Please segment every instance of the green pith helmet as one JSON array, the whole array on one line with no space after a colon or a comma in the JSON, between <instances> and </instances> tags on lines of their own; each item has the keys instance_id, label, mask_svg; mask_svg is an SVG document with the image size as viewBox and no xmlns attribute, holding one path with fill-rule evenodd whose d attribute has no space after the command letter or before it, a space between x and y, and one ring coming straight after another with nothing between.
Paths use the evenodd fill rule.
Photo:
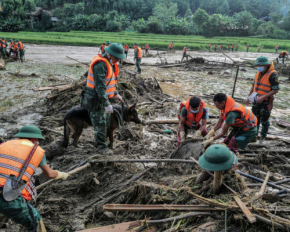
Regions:
<instances>
[{"instance_id":1,"label":"green pith helmet","mask_svg":"<svg viewBox=\"0 0 290 232\"><path fill-rule=\"evenodd\" d=\"M14 40L10 39L9 38L9 42L12 42Z\"/></svg>"},{"instance_id":2,"label":"green pith helmet","mask_svg":"<svg viewBox=\"0 0 290 232\"><path fill-rule=\"evenodd\" d=\"M109 40L105 43L107 44L111 44L111 42Z\"/></svg>"},{"instance_id":3,"label":"green pith helmet","mask_svg":"<svg viewBox=\"0 0 290 232\"><path fill-rule=\"evenodd\" d=\"M259 56L254 64L254 66L265 65L271 65L271 64L268 59L268 58L264 56L260 56L260 58Z\"/></svg>"},{"instance_id":4,"label":"green pith helmet","mask_svg":"<svg viewBox=\"0 0 290 232\"><path fill-rule=\"evenodd\" d=\"M134 43L134 47L136 45L138 45L138 43Z\"/></svg>"},{"instance_id":5,"label":"green pith helmet","mask_svg":"<svg viewBox=\"0 0 290 232\"><path fill-rule=\"evenodd\" d=\"M123 44L126 45L127 45L127 43Z\"/></svg>"},{"instance_id":6,"label":"green pith helmet","mask_svg":"<svg viewBox=\"0 0 290 232\"><path fill-rule=\"evenodd\" d=\"M186 47L190 46L188 45L187 43Z\"/></svg>"},{"instance_id":7,"label":"green pith helmet","mask_svg":"<svg viewBox=\"0 0 290 232\"><path fill-rule=\"evenodd\" d=\"M124 54L124 50L123 46L120 45L116 43L112 43L110 46L105 48L105 51L112 56L113 56L120 59L126 59L126 55Z\"/></svg>"},{"instance_id":8,"label":"green pith helmet","mask_svg":"<svg viewBox=\"0 0 290 232\"><path fill-rule=\"evenodd\" d=\"M33 138L40 139L44 140L45 139L42 135L41 131L37 126L29 125L27 126L25 126L21 128L19 132L15 135L12 137L17 138Z\"/></svg>"},{"instance_id":9,"label":"green pith helmet","mask_svg":"<svg viewBox=\"0 0 290 232\"><path fill-rule=\"evenodd\" d=\"M201 168L209 171L222 171L231 169L233 166L237 164L238 160L237 156L229 150L226 146L218 144L214 144L216 145L211 145L199 159L199 164Z\"/></svg>"},{"instance_id":10,"label":"green pith helmet","mask_svg":"<svg viewBox=\"0 0 290 232\"><path fill-rule=\"evenodd\" d=\"M15 42L19 42L18 38Z\"/></svg>"},{"instance_id":11,"label":"green pith helmet","mask_svg":"<svg viewBox=\"0 0 290 232\"><path fill-rule=\"evenodd\" d=\"M5 37L3 37L0 39L6 40Z\"/></svg>"}]
</instances>

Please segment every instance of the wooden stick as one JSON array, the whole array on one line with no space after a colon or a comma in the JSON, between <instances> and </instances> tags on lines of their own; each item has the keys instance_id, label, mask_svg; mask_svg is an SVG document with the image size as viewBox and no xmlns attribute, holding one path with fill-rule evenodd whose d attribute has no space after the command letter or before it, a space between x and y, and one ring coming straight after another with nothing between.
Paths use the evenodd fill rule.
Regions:
<instances>
[{"instance_id":1,"label":"wooden stick","mask_svg":"<svg viewBox=\"0 0 290 232\"><path fill-rule=\"evenodd\" d=\"M268 171L264 181L260 190L258 193L259 196L262 196L265 190L267 184L270 176L270 172Z\"/></svg>"},{"instance_id":2,"label":"wooden stick","mask_svg":"<svg viewBox=\"0 0 290 232\"><path fill-rule=\"evenodd\" d=\"M234 98L235 89L238 76L239 71L239 67L240 67L238 64L236 75L234 84L232 94L232 98Z\"/></svg>"},{"instance_id":3,"label":"wooden stick","mask_svg":"<svg viewBox=\"0 0 290 232\"><path fill-rule=\"evenodd\" d=\"M256 222L256 219L246 206L241 200L238 196L234 196L234 198L236 202L247 218L250 223L252 223Z\"/></svg>"},{"instance_id":4,"label":"wooden stick","mask_svg":"<svg viewBox=\"0 0 290 232\"><path fill-rule=\"evenodd\" d=\"M214 174L213 188L213 192L214 194L218 194L221 190L222 180L222 175L221 171L215 171Z\"/></svg>"},{"instance_id":5,"label":"wooden stick","mask_svg":"<svg viewBox=\"0 0 290 232\"><path fill-rule=\"evenodd\" d=\"M253 214L256 218L257 219L262 222L267 224L268 225L272 227L273 225L277 228L287 231L288 231L288 228L287 227L283 225L270 220L263 217L259 215L255 214Z\"/></svg>"},{"instance_id":6,"label":"wooden stick","mask_svg":"<svg viewBox=\"0 0 290 232\"><path fill-rule=\"evenodd\" d=\"M70 175L77 173L89 167L90 167L90 163L88 163L84 165L69 172L67 173ZM55 180L53 179L51 180L50 180L36 187L36 190L42 189L44 187L57 181L59 180Z\"/></svg>"},{"instance_id":7,"label":"wooden stick","mask_svg":"<svg viewBox=\"0 0 290 232\"><path fill-rule=\"evenodd\" d=\"M159 104L163 105L164 104L154 99L148 95L147 95L149 99Z\"/></svg>"}]
</instances>

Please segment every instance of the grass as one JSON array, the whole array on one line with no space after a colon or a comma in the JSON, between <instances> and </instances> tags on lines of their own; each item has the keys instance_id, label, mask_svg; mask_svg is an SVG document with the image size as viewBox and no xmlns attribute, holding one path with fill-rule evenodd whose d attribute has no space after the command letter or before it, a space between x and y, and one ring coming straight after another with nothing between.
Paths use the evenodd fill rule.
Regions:
<instances>
[{"instance_id":1,"label":"grass","mask_svg":"<svg viewBox=\"0 0 290 232\"><path fill-rule=\"evenodd\" d=\"M266 39L254 37L218 37L206 38L202 36L163 35L155 34L145 34L133 32L99 32L77 31L73 31L69 32L29 32L7 33L2 32L2 36L6 37L6 41L11 38L20 40L25 43L34 43L45 44L62 45L85 46L99 46L108 40L119 43L126 43L132 48L135 42L143 46L147 42L152 49L167 49L169 43L174 42L176 49L182 49L187 43L191 50L203 50L207 49L209 43L211 43L213 49L215 42L218 46L223 43L225 51L228 44L239 44L239 51L246 51L246 45L250 44L250 52L256 52L259 45L261 45L261 52L275 52L275 48L276 44L279 44L279 50L286 50L290 49L290 44L288 40L282 40Z\"/></svg>"}]
</instances>

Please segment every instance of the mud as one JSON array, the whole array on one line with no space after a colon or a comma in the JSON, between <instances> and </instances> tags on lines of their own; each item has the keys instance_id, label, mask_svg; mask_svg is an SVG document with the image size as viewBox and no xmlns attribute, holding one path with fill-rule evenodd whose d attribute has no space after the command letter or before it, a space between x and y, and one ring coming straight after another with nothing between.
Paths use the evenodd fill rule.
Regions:
<instances>
[{"instance_id":1,"label":"mud","mask_svg":"<svg viewBox=\"0 0 290 232\"><path fill-rule=\"evenodd\" d=\"M30 201L39 211L43 218L48 231L74 231L151 217L153 220L166 218L181 214L174 212L122 212L104 213L102 208L105 203L136 204L189 204L204 203L204 199L198 198L195 194L211 199L211 203L228 208L228 231L271 231L271 227L261 223L251 225L243 218L243 214L234 208L235 204L230 192L223 187L221 195L212 195L212 178L200 185L195 184L196 177L202 170L195 165L156 163L111 163L95 164L92 160L117 159L159 159L173 157L185 158L196 155L201 140L193 140L194 145L188 143L189 148L196 147L193 152L175 150L177 125L139 125L132 123L127 123L115 133L114 156L102 157L93 145L93 128L85 129L79 141L79 147L69 146L66 150L60 146L63 136L63 117L70 108L79 104L80 93L84 86L75 87L66 92L50 91L35 92L31 89L48 86L72 83L72 79L67 76L80 80L86 79L87 66L65 58L68 56L88 64L99 48L61 46L27 45L26 63L8 63L6 71L0 71L0 84L1 98L0 137L2 141L10 140L21 126L33 123L41 128L46 139L40 145L45 149L49 165L54 169L66 171L84 161L91 160L91 168L69 177L67 181L49 186L39 191L36 202ZM223 62L227 64L208 65L201 62L164 69L157 66L143 66L141 75L129 75L124 69L134 72L135 66L123 66L120 73L119 92L129 106L137 102L139 116L141 120L168 119L176 119L180 102L193 95L202 96L210 110L210 115L218 115L210 97L212 93L223 92L231 95L236 69L231 66L232 61L220 53L189 51L192 57L202 57L206 60ZM271 147L271 154L258 147L248 147L246 153L252 154L256 151L257 158L250 159L241 152L239 170L263 179L266 177L258 171L262 170L286 176L290 175L287 154L278 152L290 148L290 143L286 135L278 140L276 136L268 135L276 140L267 142ZM270 131L287 134L288 130L277 125L276 120L289 120L288 104L289 100L288 78L282 77L279 93L275 99L274 109L272 114ZM246 187L252 181L230 171L225 177L226 184L238 192L244 202L250 199L260 187ZM218 231L224 230L224 212L213 212L221 218L201 217L183 220L179 227L178 231L192 231L207 222L215 220ZM246 66L239 74L235 95L239 99L246 99L256 70ZM168 63L178 64L181 57L182 50L171 54L165 53L155 58L149 57L145 58L141 61L148 64L161 63L161 58L166 58ZM18 232L26 230L0 215L0 232ZM225 53L236 61L243 61L240 57L253 60L262 53ZM259 214L259 208L273 208L274 206L266 201L256 201L253 205ZM289 197L285 197L275 204L276 208L289 204ZM159 232L174 227L176 223L159 225ZM150 171L134 182L132 178L151 167ZM36 174L37 182L42 183L48 180L41 174ZM287 213L276 212L280 217L288 218ZM158 87L154 78L159 79L163 94ZM277 54L264 54L274 60ZM129 51L129 60L133 61L133 52ZM209 130L216 120L210 119L211 123L208 127ZM163 130L171 130L172 134L166 134ZM266 193L272 193L273 189L267 188ZM96 184L94 177L101 183ZM269 180L274 181L274 174ZM193 132L188 135L190 140ZM25 74L21 78L18 74ZM113 100L111 104L118 104Z\"/></svg>"}]
</instances>

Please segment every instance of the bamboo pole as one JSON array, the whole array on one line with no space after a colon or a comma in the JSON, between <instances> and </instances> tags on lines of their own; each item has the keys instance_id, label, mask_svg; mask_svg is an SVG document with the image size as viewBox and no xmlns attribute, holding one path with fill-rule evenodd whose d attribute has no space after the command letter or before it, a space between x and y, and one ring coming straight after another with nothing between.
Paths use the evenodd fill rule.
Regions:
<instances>
[{"instance_id":1,"label":"bamboo pole","mask_svg":"<svg viewBox=\"0 0 290 232\"><path fill-rule=\"evenodd\" d=\"M218 194L221 190L222 180L222 175L221 171L215 171L214 174L213 188L213 192L214 194Z\"/></svg>"}]
</instances>

